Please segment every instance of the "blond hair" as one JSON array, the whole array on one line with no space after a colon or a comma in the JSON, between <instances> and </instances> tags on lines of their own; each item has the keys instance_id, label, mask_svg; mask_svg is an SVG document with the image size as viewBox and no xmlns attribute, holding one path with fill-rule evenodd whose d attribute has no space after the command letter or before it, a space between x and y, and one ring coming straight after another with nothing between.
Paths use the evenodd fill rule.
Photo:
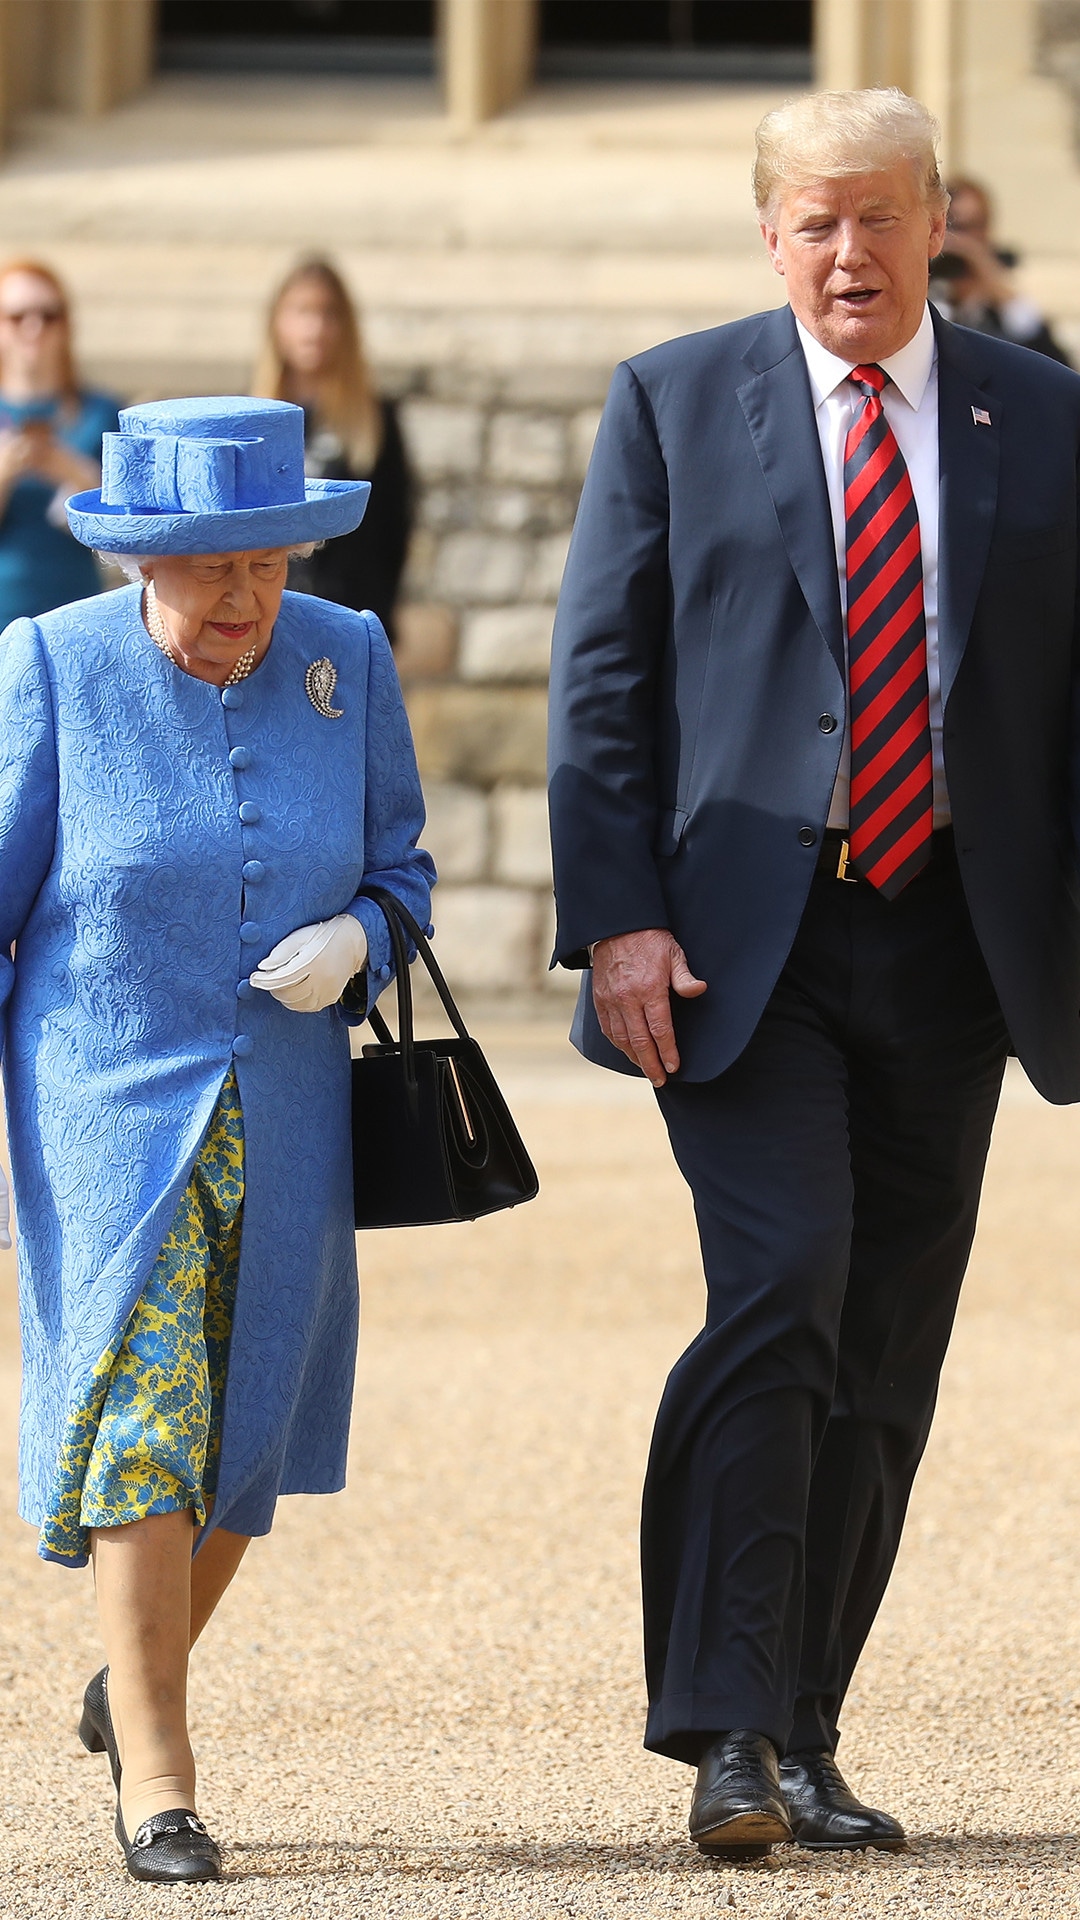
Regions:
<instances>
[{"instance_id":1,"label":"blond hair","mask_svg":"<svg viewBox=\"0 0 1080 1920\"><path fill-rule=\"evenodd\" d=\"M383 415L363 349L357 313L343 279L334 266L322 257L303 258L278 286L268 310L264 340L255 367L251 391L260 398L291 399L289 372L278 345L276 323L282 301L297 285L316 280L328 296L339 324L338 346L332 367L316 381L318 425L334 432L342 442L353 468L361 474L371 473L380 449L383 429Z\"/></svg>"},{"instance_id":2,"label":"blond hair","mask_svg":"<svg viewBox=\"0 0 1080 1920\"><path fill-rule=\"evenodd\" d=\"M820 92L793 99L768 113L757 128L753 186L758 213L770 217L786 191L823 179L837 179L890 168L902 159L910 160L917 174L925 206L935 214L947 209L949 198L939 172L936 149L940 134L939 123L924 105L895 87Z\"/></svg>"}]
</instances>

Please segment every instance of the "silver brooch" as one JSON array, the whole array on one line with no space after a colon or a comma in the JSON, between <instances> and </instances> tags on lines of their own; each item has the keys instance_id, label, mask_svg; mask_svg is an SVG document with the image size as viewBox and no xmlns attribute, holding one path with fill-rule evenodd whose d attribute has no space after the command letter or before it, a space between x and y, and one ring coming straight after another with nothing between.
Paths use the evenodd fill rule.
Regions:
<instances>
[{"instance_id":1,"label":"silver brooch","mask_svg":"<svg viewBox=\"0 0 1080 1920\"><path fill-rule=\"evenodd\" d=\"M344 711L331 705L337 682L337 671L329 658L324 657L311 663L305 674L305 687L309 700L318 713L327 718L341 717Z\"/></svg>"}]
</instances>

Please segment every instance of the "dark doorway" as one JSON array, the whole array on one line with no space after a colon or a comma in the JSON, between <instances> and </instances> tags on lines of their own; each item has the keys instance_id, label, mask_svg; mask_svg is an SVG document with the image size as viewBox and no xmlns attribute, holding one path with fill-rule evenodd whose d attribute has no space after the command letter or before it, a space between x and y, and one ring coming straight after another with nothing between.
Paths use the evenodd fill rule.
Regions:
<instances>
[{"instance_id":1,"label":"dark doorway","mask_svg":"<svg viewBox=\"0 0 1080 1920\"><path fill-rule=\"evenodd\" d=\"M159 0L161 65L168 68L234 67L248 71L305 71L434 72L435 0Z\"/></svg>"},{"instance_id":2,"label":"dark doorway","mask_svg":"<svg viewBox=\"0 0 1080 1920\"><path fill-rule=\"evenodd\" d=\"M813 0L540 0L541 68L545 72L601 77L621 74L678 77L809 77Z\"/></svg>"}]
</instances>

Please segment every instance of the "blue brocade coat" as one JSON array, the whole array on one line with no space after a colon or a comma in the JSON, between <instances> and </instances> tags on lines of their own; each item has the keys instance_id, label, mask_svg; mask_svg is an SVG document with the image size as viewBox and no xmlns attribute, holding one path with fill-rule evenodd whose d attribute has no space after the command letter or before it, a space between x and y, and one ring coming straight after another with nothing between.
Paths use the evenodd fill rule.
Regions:
<instances>
[{"instance_id":1,"label":"blue brocade coat","mask_svg":"<svg viewBox=\"0 0 1080 1920\"><path fill-rule=\"evenodd\" d=\"M258 962L292 929L351 909L366 927L374 996L390 979L389 938L379 909L355 897L365 881L389 887L426 923L434 868L415 842L425 817L409 729L387 642L377 621L309 596L285 593L270 650L250 678L222 690L180 672L148 638L137 585L11 625L0 639L0 1030L19 1231L23 1355L20 1512L35 1525L51 1510L57 1454L70 1406L85 1399L93 1367L128 1319L166 1236L231 1060L244 1112L246 1187L241 1251L214 1522L245 1535L268 1532L279 1492L331 1492L343 1486L358 1314L350 1149L348 1028L339 1008L299 1015L247 982ZM338 672L327 719L304 690L307 667L325 658Z\"/></svg>"}]
</instances>

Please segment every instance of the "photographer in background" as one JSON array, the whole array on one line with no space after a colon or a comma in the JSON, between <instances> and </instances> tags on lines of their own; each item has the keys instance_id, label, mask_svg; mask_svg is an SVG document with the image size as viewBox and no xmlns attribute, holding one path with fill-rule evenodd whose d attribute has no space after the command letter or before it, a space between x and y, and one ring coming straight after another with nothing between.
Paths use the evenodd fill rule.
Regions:
<instances>
[{"instance_id":1,"label":"photographer in background","mask_svg":"<svg viewBox=\"0 0 1080 1920\"><path fill-rule=\"evenodd\" d=\"M987 189L970 178L957 178L947 184L951 197L945 248L933 263L929 298L945 317L957 323L1019 344L1070 366L1069 356L1056 340L1038 307L1026 296L1016 292L1010 274L1019 262L1015 252L997 247L990 235L994 209Z\"/></svg>"}]
</instances>

